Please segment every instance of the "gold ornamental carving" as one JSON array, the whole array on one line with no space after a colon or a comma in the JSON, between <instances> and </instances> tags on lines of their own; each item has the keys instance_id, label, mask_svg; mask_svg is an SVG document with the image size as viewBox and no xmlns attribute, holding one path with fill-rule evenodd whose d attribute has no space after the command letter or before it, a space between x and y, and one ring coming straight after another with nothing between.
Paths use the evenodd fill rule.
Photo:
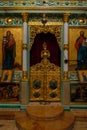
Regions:
<instances>
[{"instance_id":1,"label":"gold ornamental carving","mask_svg":"<svg viewBox=\"0 0 87 130\"><path fill-rule=\"evenodd\" d=\"M63 73L63 77L62 81L68 82L66 81L70 80L68 78L68 71Z\"/></svg>"},{"instance_id":2,"label":"gold ornamental carving","mask_svg":"<svg viewBox=\"0 0 87 130\"><path fill-rule=\"evenodd\" d=\"M84 18L80 18L79 21L80 24L83 25L81 24L86 24L86 19Z\"/></svg>"},{"instance_id":3,"label":"gold ornamental carving","mask_svg":"<svg viewBox=\"0 0 87 130\"><path fill-rule=\"evenodd\" d=\"M68 22L68 21L70 14L71 13L65 13L64 12L63 17L64 22Z\"/></svg>"},{"instance_id":4,"label":"gold ornamental carving","mask_svg":"<svg viewBox=\"0 0 87 130\"><path fill-rule=\"evenodd\" d=\"M22 13L23 22L26 22L27 24L28 20L28 13Z\"/></svg>"},{"instance_id":5,"label":"gold ornamental carving","mask_svg":"<svg viewBox=\"0 0 87 130\"><path fill-rule=\"evenodd\" d=\"M23 71L22 81L25 82L29 81L28 80L28 75L27 71Z\"/></svg>"},{"instance_id":6,"label":"gold ornamental carving","mask_svg":"<svg viewBox=\"0 0 87 130\"><path fill-rule=\"evenodd\" d=\"M30 33L30 46L31 48L34 42L34 40L36 35L43 32L46 33L51 32L49 33L55 34L56 40L57 38L57 43L58 43L60 47L61 43L60 32L61 34L60 30L61 32L60 27L62 25L53 25L55 26L50 25L44 26L44 27L40 25L39 26L37 25L32 26L31 24Z\"/></svg>"},{"instance_id":7,"label":"gold ornamental carving","mask_svg":"<svg viewBox=\"0 0 87 130\"><path fill-rule=\"evenodd\" d=\"M28 47L27 44L23 44L22 48L27 50Z\"/></svg>"},{"instance_id":8,"label":"gold ornamental carving","mask_svg":"<svg viewBox=\"0 0 87 130\"><path fill-rule=\"evenodd\" d=\"M68 48L68 44L64 44L64 50L68 50L69 46Z\"/></svg>"},{"instance_id":9,"label":"gold ornamental carving","mask_svg":"<svg viewBox=\"0 0 87 130\"><path fill-rule=\"evenodd\" d=\"M36 100L34 101L60 101L60 67L55 65L56 64L50 63L49 59L50 57L50 53L48 49L47 51L47 48L46 43L43 43L43 49L41 53L41 55L42 59L40 63L38 63L35 65L31 66L30 71L30 100L32 101ZM37 94L37 96L35 99L35 94ZM53 86L53 87L51 86L52 84ZM51 97L54 96L53 98ZM35 88L36 86L36 90ZM38 84L35 84L36 83Z\"/></svg>"},{"instance_id":10,"label":"gold ornamental carving","mask_svg":"<svg viewBox=\"0 0 87 130\"><path fill-rule=\"evenodd\" d=\"M10 24L12 23L13 19L9 17L8 16L5 20L5 23L9 25Z\"/></svg>"}]
</instances>

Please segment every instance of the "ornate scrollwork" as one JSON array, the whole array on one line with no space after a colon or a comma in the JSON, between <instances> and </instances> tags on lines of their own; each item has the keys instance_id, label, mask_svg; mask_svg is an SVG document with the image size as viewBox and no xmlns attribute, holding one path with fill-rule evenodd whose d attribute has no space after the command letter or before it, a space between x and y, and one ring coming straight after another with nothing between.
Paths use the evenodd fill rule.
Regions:
<instances>
[{"instance_id":1,"label":"ornate scrollwork","mask_svg":"<svg viewBox=\"0 0 87 130\"><path fill-rule=\"evenodd\" d=\"M43 49L41 53L41 57L42 57L41 63L37 63L36 65L31 66L30 71L30 97L31 100L41 100L48 101L46 100L51 101L56 101L60 100L60 67L55 65L56 64L50 63L49 59L50 55L50 53L48 49L47 51L46 43L43 44Z\"/></svg>"},{"instance_id":2,"label":"ornate scrollwork","mask_svg":"<svg viewBox=\"0 0 87 130\"><path fill-rule=\"evenodd\" d=\"M28 13L22 13L23 18L23 22L26 22L27 24L28 20Z\"/></svg>"},{"instance_id":3,"label":"ornate scrollwork","mask_svg":"<svg viewBox=\"0 0 87 130\"><path fill-rule=\"evenodd\" d=\"M8 17L5 19L5 23L7 24L11 24L13 20L12 18Z\"/></svg>"},{"instance_id":4,"label":"ornate scrollwork","mask_svg":"<svg viewBox=\"0 0 87 130\"><path fill-rule=\"evenodd\" d=\"M28 76L27 71L23 71L22 81L24 82L28 81Z\"/></svg>"},{"instance_id":5,"label":"ornate scrollwork","mask_svg":"<svg viewBox=\"0 0 87 130\"><path fill-rule=\"evenodd\" d=\"M53 0L55 1L51 0L53 1L49 0L25 0L27 1L21 0L22 1L18 0L11 1L7 0L2 0L4 1L0 1L0 6L3 7L1 6L6 7L6 6L9 7L39 7L37 6L44 7L45 6L50 7L54 7L54 6L58 7L62 6L65 7L66 5L66 7L70 5L71 7L75 6L78 7L79 5L82 6L86 6L87 4L85 0L84 1L82 0L74 0L70 1L66 0Z\"/></svg>"},{"instance_id":6,"label":"ornate scrollwork","mask_svg":"<svg viewBox=\"0 0 87 130\"><path fill-rule=\"evenodd\" d=\"M71 13L64 13L64 16L63 14L64 17L63 16L64 21L64 22L68 22L68 21L70 14Z\"/></svg>"},{"instance_id":7,"label":"ornate scrollwork","mask_svg":"<svg viewBox=\"0 0 87 130\"><path fill-rule=\"evenodd\" d=\"M53 25L48 26L50 25L44 26L44 27L40 25L41 26L38 26L34 25L36 26L31 26L30 33L31 34L30 37L30 46L31 48L34 42L34 39L37 33L38 34L42 32L46 33L51 32L49 33L55 34L55 35L57 39L57 41L60 47L61 40L60 37L60 26L56 25L52 26Z\"/></svg>"},{"instance_id":8,"label":"ornate scrollwork","mask_svg":"<svg viewBox=\"0 0 87 130\"><path fill-rule=\"evenodd\" d=\"M16 26L14 25L18 26L23 24L23 22L21 18L16 17L12 18L14 17L8 17L4 18L0 18L0 24L1 26L5 25L9 26L10 25Z\"/></svg>"}]
</instances>

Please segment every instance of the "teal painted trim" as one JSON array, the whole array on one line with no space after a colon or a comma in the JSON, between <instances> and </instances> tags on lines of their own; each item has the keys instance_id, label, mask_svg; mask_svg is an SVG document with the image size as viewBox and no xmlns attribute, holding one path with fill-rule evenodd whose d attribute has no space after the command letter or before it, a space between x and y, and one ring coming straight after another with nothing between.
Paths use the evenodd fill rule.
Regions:
<instances>
[{"instance_id":1,"label":"teal painted trim","mask_svg":"<svg viewBox=\"0 0 87 130\"><path fill-rule=\"evenodd\" d=\"M20 108L20 104L0 104L0 108Z\"/></svg>"},{"instance_id":2,"label":"teal painted trim","mask_svg":"<svg viewBox=\"0 0 87 130\"><path fill-rule=\"evenodd\" d=\"M29 0L23 1L25 0L18 1L14 0L14 1L9 0L11 1L7 0L2 0L4 1L0 1L0 7L4 6L3 7L3 8L6 7L10 8L11 7L42 7L46 6L47 7L51 7L51 8L56 6L57 7L74 7L72 8L79 7L83 7L87 5L86 1L84 1L84 3L80 0L77 1L76 3L72 1L72 2L67 0L59 1L56 0L52 1L45 1L39 0L41 1L37 0L39 1L35 0Z\"/></svg>"},{"instance_id":3,"label":"teal painted trim","mask_svg":"<svg viewBox=\"0 0 87 130\"><path fill-rule=\"evenodd\" d=\"M81 104L77 105L78 104L72 104L74 105L70 105L71 110L72 108L79 109L87 109L87 104L83 104L85 105Z\"/></svg>"},{"instance_id":4,"label":"teal painted trim","mask_svg":"<svg viewBox=\"0 0 87 130\"><path fill-rule=\"evenodd\" d=\"M64 107L64 111L70 111L70 105L61 105Z\"/></svg>"},{"instance_id":5,"label":"teal painted trim","mask_svg":"<svg viewBox=\"0 0 87 130\"><path fill-rule=\"evenodd\" d=\"M72 109L81 109L79 110L87 109L87 104L81 105L83 104L76 105L78 104L72 104L74 105L69 104L65 105L62 104L62 106L63 106L65 111L67 111L68 109L68 111Z\"/></svg>"},{"instance_id":6,"label":"teal painted trim","mask_svg":"<svg viewBox=\"0 0 87 130\"><path fill-rule=\"evenodd\" d=\"M26 110L27 106L21 105L20 108L20 110Z\"/></svg>"},{"instance_id":7,"label":"teal painted trim","mask_svg":"<svg viewBox=\"0 0 87 130\"><path fill-rule=\"evenodd\" d=\"M87 27L87 22L84 26L84 24L80 25L75 25L73 24L68 26L71 27Z\"/></svg>"}]
</instances>

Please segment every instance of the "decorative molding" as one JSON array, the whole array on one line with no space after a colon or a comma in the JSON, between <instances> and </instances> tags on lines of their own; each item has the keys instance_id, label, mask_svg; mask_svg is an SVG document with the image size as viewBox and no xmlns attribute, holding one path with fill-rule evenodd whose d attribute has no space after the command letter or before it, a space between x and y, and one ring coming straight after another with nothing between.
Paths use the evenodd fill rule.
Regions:
<instances>
[{"instance_id":1,"label":"decorative molding","mask_svg":"<svg viewBox=\"0 0 87 130\"><path fill-rule=\"evenodd\" d=\"M22 82L28 82L28 75L27 71L23 71Z\"/></svg>"},{"instance_id":2,"label":"decorative molding","mask_svg":"<svg viewBox=\"0 0 87 130\"><path fill-rule=\"evenodd\" d=\"M68 48L68 44L64 44L64 50L68 50L69 46Z\"/></svg>"},{"instance_id":3,"label":"decorative molding","mask_svg":"<svg viewBox=\"0 0 87 130\"><path fill-rule=\"evenodd\" d=\"M61 38L60 37L61 29L61 25L54 24L54 26L47 24L49 25L43 26L39 25L40 22L41 25L40 21L39 23L37 21L37 25L32 25L30 29L30 35L31 33L30 38L30 46L31 48L34 42L34 39L37 33L38 34L42 32L46 33L49 32L53 34L55 34L55 36L60 47L61 43ZM56 23L57 23L57 22L56 21Z\"/></svg>"},{"instance_id":4,"label":"decorative molding","mask_svg":"<svg viewBox=\"0 0 87 130\"><path fill-rule=\"evenodd\" d=\"M79 18L75 16L72 17L74 18L70 18L68 22L68 25L71 26L79 26L77 25L81 26L84 25L82 26L87 26L87 16L86 15L82 16L80 14Z\"/></svg>"},{"instance_id":5,"label":"decorative molding","mask_svg":"<svg viewBox=\"0 0 87 130\"><path fill-rule=\"evenodd\" d=\"M64 22L68 22L68 21L70 14L71 13L65 13L64 12L63 17Z\"/></svg>"},{"instance_id":6,"label":"decorative molding","mask_svg":"<svg viewBox=\"0 0 87 130\"><path fill-rule=\"evenodd\" d=\"M3 26L20 26L21 25L22 27L23 23L22 18L18 17L20 18L16 17L12 18L14 17L5 17L4 19L3 15L0 19L0 25ZM14 16L15 16L15 15L14 14Z\"/></svg>"},{"instance_id":7,"label":"decorative molding","mask_svg":"<svg viewBox=\"0 0 87 130\"><path fill-rule=\"evenodd\" d=\"M50 62L48 58L50 57L50 53L47 49L46 43L43 44L43 49L41 53L41 55L42 59L40 63L34 64L36 65L31 66L30 71L30 100L32 101L36 100L35 101L37 100L50 101L60 101L60 67L55 65L56 64L50 63Z\"/></svg>"},{"instance_id":8,"label":"decorative molding","mask_svg":"<svg viewBox=\"0 0 87 130\"><path fill-rule=\"evenodd\" d=\"M28 47L27 44L23 44L22 48L27 50Z\"/></svg>"},{"instance_id":9,"label":"decorative molding","mask_svg":"<svg viewBox=\"0 0 87 130\"><path fill-rule=\"evenodd\" d=\"M65 7L70 6L75 8L75 6L78 7L84 6L87 7L87 2L84 0L71 0L73 1L67 0L69 1L65 0L53 0L55 1L51 0L53 1L47 0L28 0L24 1L26 0L20 0L22 1L18 0L11 1L7 0L3 0L5 1L0 1L0 6L3 7L1 6L6 7L18 7L16 6L21 7L54 7L54 6L58 7L62 6Z\"/></svg>"},{"instance_id":10,"label":"decorative molding","mask_svg":"<svg viewBox=\"0 0 87 130\"><path fill-rule=\"evenodd\" d=\"M69 81L68 76L68 71L63 73L63 77L62 81L66 81L65 82Z\"/></svg>"},{"instance_id":11,"label":"decorative molding","mask_svg":"<svg viewBox=\"0 0 87 130\"><path fill-rule=\"evenodd\" d=\"M24 22L26 22L27 24L28 20L28 13L22 13L23 21Z\"/></svg>"}]
</instances>

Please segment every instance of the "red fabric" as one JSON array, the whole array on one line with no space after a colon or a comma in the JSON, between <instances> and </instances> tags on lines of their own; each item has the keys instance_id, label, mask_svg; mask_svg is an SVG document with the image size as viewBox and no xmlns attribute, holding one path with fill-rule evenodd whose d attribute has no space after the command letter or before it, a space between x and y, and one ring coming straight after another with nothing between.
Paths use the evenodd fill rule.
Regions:
<instances>
[{"instance_id":1,"label":"red fabric","mask_svg":"<svg viewBox=\"0 0 87 130\"><path fill-rule=\"evenodd\" d=\"M84 38L82 37L80 37L76 40L75 47L78 51L79 49L79 48L82 43Z\"/></svg>"},{"instance_id":2,"label":"red fabric","mask_svg":"<svg viewBox=\"0 0 87 130\"><path fill-rule=\"evenodd\" d=\"M8 44L7 42L8 47L12 47L10 46L14 45L15 42L13 37L11 40L9 40Z\"/></svg>"},{"instance_id":3,"label":"red fabric","mask_svg":"<svg viewBox=\"0 0 87 130\"><path fill-rule=\"evenodd\" d=\"M57 42L55 35L50 33L45 33L47 34L43 33L39 33L41 34L37 34L34 40L34 42L31 49L30 54L30 64L31 66L37 64L35 63L40 63L41 61L41 52L43 49L42 43L43 44L45 41L47 45L47 48L50 52L50 59L49 59L51 63L53 63L59 66L60 66L61 62L60 60L61 58L61 53L60 48Z\"/></svg>"}]
</instances>

